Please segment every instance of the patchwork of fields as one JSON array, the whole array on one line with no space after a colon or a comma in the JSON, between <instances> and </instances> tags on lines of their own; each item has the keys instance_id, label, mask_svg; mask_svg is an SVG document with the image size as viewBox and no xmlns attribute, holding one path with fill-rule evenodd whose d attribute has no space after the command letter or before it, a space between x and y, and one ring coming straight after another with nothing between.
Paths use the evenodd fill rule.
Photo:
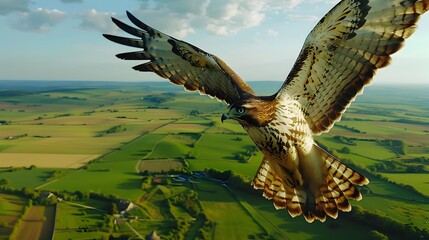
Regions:
<instances>
[{"instance_id":1,"label":"patchwork of fields","mask_svg":"<svg viewBox=\"0 0 429 240\"><path fill-rule=\"evenodd\" d=\"M55 206L31 206L25 215L18 229L17 230L16 239L49 239L53 236L54 228L55 214L56 210Z\"/></svg>"},{"instance_id":2,"label":"patchwork of fields","mask_svg":"<svg viewBox=\"0 0 429 240\"><path fill-rule=\"evenodd\" d=\"M369 239L373 229L393 239L400 239L393 230L382 229L356 222L342 213L337 220L309 225L301 218L292 219L285 211L276 211L271 202L262 198L262 193L249 189L245 191L231 189L218 183L203 180L179 181L172 178L159 185L144 186L141 173L166 172L176 169L199 171L207 169L230 170L251 180L263 156L238 124L228 121L222 124L219 119L227 105L162 84L113 84L96 87L84 88L72 84L63 88L23 90L17 95L16 90L11 87L9 94L1 94L7 87L0 88L0 179L3 186L20 189L24 187L41 191L96 193L114 196L134 202L137 206L132 212L138 219L117 225L115 232L131 236L146 235L155 229L161 237L168 238L175 234L182 234L188 240L202 235L210 239L225 239L229 237L236 239L329 239L333 229L339 233L353 233L350 239ZM363 201L351 203L404 225L429 230L429 105L429 98L424 90L395 88L381 94L376 87L358 98L339 123L329 133L316 138L320 143L341 159L368 172L371 184L364 191ZM57 204L56 218L45 213L45 221L34 221L38 228L55 223L55 239L82 238L99 238L109 233L98 227L106 224L106 213L61 202ZM0 193L0 239L6 239L23 210L26 200L14 195ZM84 203L84 205L106 210L105 201ZM196 202L200 209L195 210L180 206L183 201ZM96 231L82 231L89 228L99 229ZM20 227L32 228L21 222ZM204 217L194 211L204 212Z\"/></svg>"},{"instance_id":3,"label":"patchwork of fields","mask_svg":"<svg viewBox=\"0 0 429 240\"><path fill-rule=\"evenodd\" d=\"M4 194L0 193L0 239L10 239L7 237L11 234L14 227L22 213L25 205L25 199L14 195Z\"/></svg>"}]
</instances>

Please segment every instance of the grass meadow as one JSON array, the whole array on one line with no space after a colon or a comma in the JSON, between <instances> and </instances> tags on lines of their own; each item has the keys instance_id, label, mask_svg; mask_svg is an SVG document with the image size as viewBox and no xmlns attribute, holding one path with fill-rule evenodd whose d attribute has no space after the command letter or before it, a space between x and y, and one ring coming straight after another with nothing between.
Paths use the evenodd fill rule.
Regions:
<instances>
[{"instance_id":1,"label":"grass meadow","mask_svg":"<svg viewBox=\"0 0 429 240\"><path fill-rule=\"evenodd\" d=\"M249 189L250 193L227 188L217 183L196 180L194 184L183 183L163 184L143 189L141 171L158 172L181 166L184 159L192 172L206 169L231 170L251 180L254 176L262 158L262 154L257 151L246 159L238 160L237 156L245 154L254 145L239 124L232 121L220 122L220 116L227 106L216 101L163 84L122 84L108 83L97 87L86 88L72 85L40 91L36 88L16 96L11 93L0 95L0 180L5 179L6 186L17 188L30 188L49 191L92 192L116 196L136 202L137 208L131 212L141 220L128 223L143 236L155 229L161 237L169 236L181 220L190 225L187 237L196 236L202 223L200 219L195 220L185 208L169 204L167 199L191 191L198 192L198 202L211 224L208 228L209 239L333 239L337 236L345 236L349 239L369 239L374 228L351 220L346 213L340 214L339 219L308 225L301 216L294 219L284 210L275 210L271 201L265 200L260 192ZM374 89L359 97L336 126L328 133L317 137L318 141L341 159L369 172L370 184L364 192L363 200L352 204L399 222L405 226L415 226L429 231L428 219L429 213L429 147L429 118L426 93L418 89L389 88L389 93L374 85ZM75 230L81 227L92 227L103 223L103 213L59 202L56 220L55 239L81 239L98 238L106 233L98 232L83 233ZM0 193L0 223L8 221L8 225L0 226L0 238L11 230L14 221L25 204L25 199ZM404 154L399 154L379 141L385 139L401 140L404 144ZM127 224L117 226L117 234L128 234L136 237L135 233ZM421 173L405 172L410 167L420 167ZM86 202L89 206L106 204L99 202ZM392 239L399 238L388 232L383 232ZM401 94L413 94L413 98L405 97ZM338 135L347 139L338 141ZM386 167L379 171L380 164Z\"/></svg>"},{"instance_id":2,"label":"grass meadow","mask_svg":"<svg viewBox=\"0 0 429 240\"><path fill-rule=\"evenodd\" d=\"M264 229L252 218L235 198L222 186L218 184L203 182L199 182L196 187L199 194L199 198L203 209L209 219L213 221L215 226L213 230L213 235L215 239L247 239L251 236L258 239L257 235L265 234Z\"/></svg>"},{"instance_id":3,"label":"grass meadow","mask_svg":"<svg viewBox=\"0 0 429 240\"><path fill-rule=\"evenodd\" d=\"M91 229L95 229L103 224L104 213L96 210L85 208L67 203L68 202L60 202L57 206L57 212L55 226L55 239L60 240L64 239L64 240L80 238L80 239L87 238L98 238L103 234L97 231L93 232L83 232L80 230L86 228Z\"/></svg>"},{"instance_id":4,"label":"grass meadow","mask_svg":"<svg viewBox=\"0 0 429 240\"><path fill-rule=\"evenodd\" d=\"M416 174L398 173L383 173L382 175L395 182L407 185L412 186L418 190L420 192L427 196L429 196L429 179L427 175L427 173Z\"/></svg>"},{"instance_id":5,"label":"grass meadow","mask_svg":"<svg viewBox=\"0 0 429 240\"><path fill-rule=\"evenodd\" d=\"M23 168L12 171L6 170L0 171L0 178L9 180L9 185L15 188L19 189L26 188L30 188L35 189L42 185L46 184L49 180L55 170L53 169L44 169L38 168L28 169ZM61 170L66 172L69 170Z\"/></svg>"}]
</instances>

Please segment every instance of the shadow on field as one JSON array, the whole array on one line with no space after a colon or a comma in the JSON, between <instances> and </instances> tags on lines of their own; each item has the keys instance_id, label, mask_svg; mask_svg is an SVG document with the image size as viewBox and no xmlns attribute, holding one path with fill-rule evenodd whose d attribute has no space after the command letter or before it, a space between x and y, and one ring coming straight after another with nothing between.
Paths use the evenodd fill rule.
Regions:
<instances>
[{"instance_id":1,"label":"shadow on field","mask_svg":"<svg viewBox=\"0 0 429 240\"><path fill-rule=\"evenodd\" d=\"M117 185L117 188L123 190L133 190L138 189L140 188L141 180L139 179L128 179L123 181ZM135 172L134 175L136 175Z\"/></svg>"},{"instance_id":2,"label":"shadow on field","mask_svg":"<svg viewBox=\"0 0 429 240\"><path fill-rule=\"evenodd\" d=\"M196 183L194 186L198 193L198 196L200 201L213 202L236 202L236 199L234 199L230 192L229 192L222 186L218 183L204 182L199 182L201 183Z\"/></svg>"},{"instance_id":3,"label":"shadow on field","mask_svg":"<svg viewBox=\"0 0 429 240\"><path fill-rule=\"evenodd\" d=\"M47 171L43 173L43 174L37 177L43 182L45 182L51 178L54 171Z\"/></svg>"},{"instance_id":4,"label":"shadow on field","mask_svg":"<svg viewBox=\"0 0 429 240\"><path fill-rule=\"evenodd\" d=\"M123 172L123 174L135 176L141 176L136 172Z\"/></svg>"},{"instance_id":5,"label":"shadow on field","mask_svg":"<svg viewBox=\"0 0 429 240\"><path fill-rule=\"evenodd\" d=\"M133 156L138 156L143 157L147 155L152 151L149 150L140 150L136 153L130 154Z\"/></svg>"}]
</instances>

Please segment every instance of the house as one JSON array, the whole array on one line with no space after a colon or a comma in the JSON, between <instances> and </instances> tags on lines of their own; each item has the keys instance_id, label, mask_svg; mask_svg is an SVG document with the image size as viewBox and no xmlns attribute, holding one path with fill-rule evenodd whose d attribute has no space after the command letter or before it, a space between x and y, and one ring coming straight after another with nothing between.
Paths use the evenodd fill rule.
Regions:
<instances>
[{"instance_id":1,"label":"house","mask_svg":"<svg viewBox=\"0 0 429 240\"><path fill-rule=\"evenodd\" d=\"M145 236L145 239L148 240L159 240L161 239L157 234L155 230L153 230L152 233L149 234Z\"/></svg>"},{"instance_id":2,"label":"house","mask_svg":"<svg viewBox=\"0 0 429 240\"><path fill-rule=\"evenodd\" d=\"M48 199L56 195L54 195L54 194L48 191L43 191L39 193L39 199Z\"/></svg>"},{"instance_id":3,"label":"house","mask_svg":"<svg viewBox=\"0 0 429 240\"><path fill-rule=\"evenodd\" d=\"M157 185L162 184L164 183L164 179L161 177L153 177L152 180L152 184Z\"/></svg>"},{"instance_id":4,"label":"house","mask_svg":"<svg viewBox=\"0 0 429 240\"><path fill-rule=\"evenodd\" d=\"M134 204L131 202L125 199L119 199L121 200L117 200L116 203L118 210L121 214L125 214L123 213L128 212L134 208Z\"/></svg>"}]
</instances>

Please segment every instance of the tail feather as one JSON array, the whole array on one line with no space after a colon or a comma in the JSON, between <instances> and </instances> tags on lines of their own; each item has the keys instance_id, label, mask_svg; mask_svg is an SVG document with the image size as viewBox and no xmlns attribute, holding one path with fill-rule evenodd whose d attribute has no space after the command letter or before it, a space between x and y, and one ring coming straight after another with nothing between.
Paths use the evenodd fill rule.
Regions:
<instances>
[{"instance_id":1,"label":"tail feather","mask_svg":"<svg viewBox=\"0 0 429 240\"><path fill-rule=\"evenodd\" d=\"M334 177L334 179L340 180L338 182L338 183L347 182L347 181L351 183L352 184L361 186L369 184L369 180L364 176L348 167L342 163L336 158L327 152L323 149L316 145L314 145L324 161L325 161L325 167L327 168L328 174Z\"/></svg>"},{"instance_id":2,"label":"tail feather","mask_svg":"<svg viewBox=\"0 0 429 240\"><path fill-rule=\"evenodd\" d=\"M341 189L340 186L339 186L331 175L327 175L326 177L328 185L328 190L333 197L335 201L337 209L343 211L347 212L351 210L351 206L346 196ZM337 217L332 217L335 218Z\"/></svg>"},{"instance_id":3,"label":"tail feather","mask_svg":"<svg viewBox=\"0 0 429 240\"><path fill-rule=\"evenodd\" d=\"M339 196L341 196L341 192L337 192L329 188L328 185L326 185L322 187L321 186L320 190L322 194L318 197L320 198L315 201L322 203L323 209L325 213L329 216L333 218L337 218L338 214L338 209L336 199Z\"/></svg>"},{"instance_id":4,"label":"tail feather","mask_svg":"<svg viewBox=\"0 0 429 240\"><path fill-rule=\"evenodd\" d=\"M355 185L365 185L369 183L369 180L364 176L348 167L342 163L336 158L315 144L314 143L313 147L320 159L324 164L322 171L326 180L319 185L320 196L319 194L316 198L316 204L319 208L323 208L327 215L333 218L338 217L338 210L346 212L351 211L351 205L348 200L349 199L357 200L358 201L362 199L362 195L356 187Z\"/></svg>"},{"instance_id":5,"label":"tail feather","mask_svg":"<svg viewBox=\"0 0 429 240\"><path fill-rule=\"evenodd\" d=\"M320 161L321 170L323 176L319 182L313 179L314 182L308 179L304 179L304 184L300 186L289 186L287 180L280 178L281 174L276 173L269 160L264 158L254 179L251 185L256 189L262 189L264 198L272 200L276 209L287 209L289 213L292 217L303 215L306 221L310 223L317 219L323 223L328 216L334 219L338 217L338 212L343 211L347 212L351 210L351 206L348 199L361 200L362 196L355 185L364 185L369 183L367 178L346 166L333 156L315 144L314 143L312 152L307 158L315 157L317 158L312 160Z\"/></svg>"},{"instance_id":6,"label":"tail feather","mask_svg":"<svg viewBox=\"0 0 429 240\"><path fill-rule=\"evenodd\" d=\"M302 214L301 205L303 201L302 198L295 189L292 188L285 184L281 177L272 169L268 161L264 158L254 179L251 184L255 189L263 189L263 196L268 199L273 201L276 209L287 209L289 213L293 218Z\"/></svg>"}]
</instances>

